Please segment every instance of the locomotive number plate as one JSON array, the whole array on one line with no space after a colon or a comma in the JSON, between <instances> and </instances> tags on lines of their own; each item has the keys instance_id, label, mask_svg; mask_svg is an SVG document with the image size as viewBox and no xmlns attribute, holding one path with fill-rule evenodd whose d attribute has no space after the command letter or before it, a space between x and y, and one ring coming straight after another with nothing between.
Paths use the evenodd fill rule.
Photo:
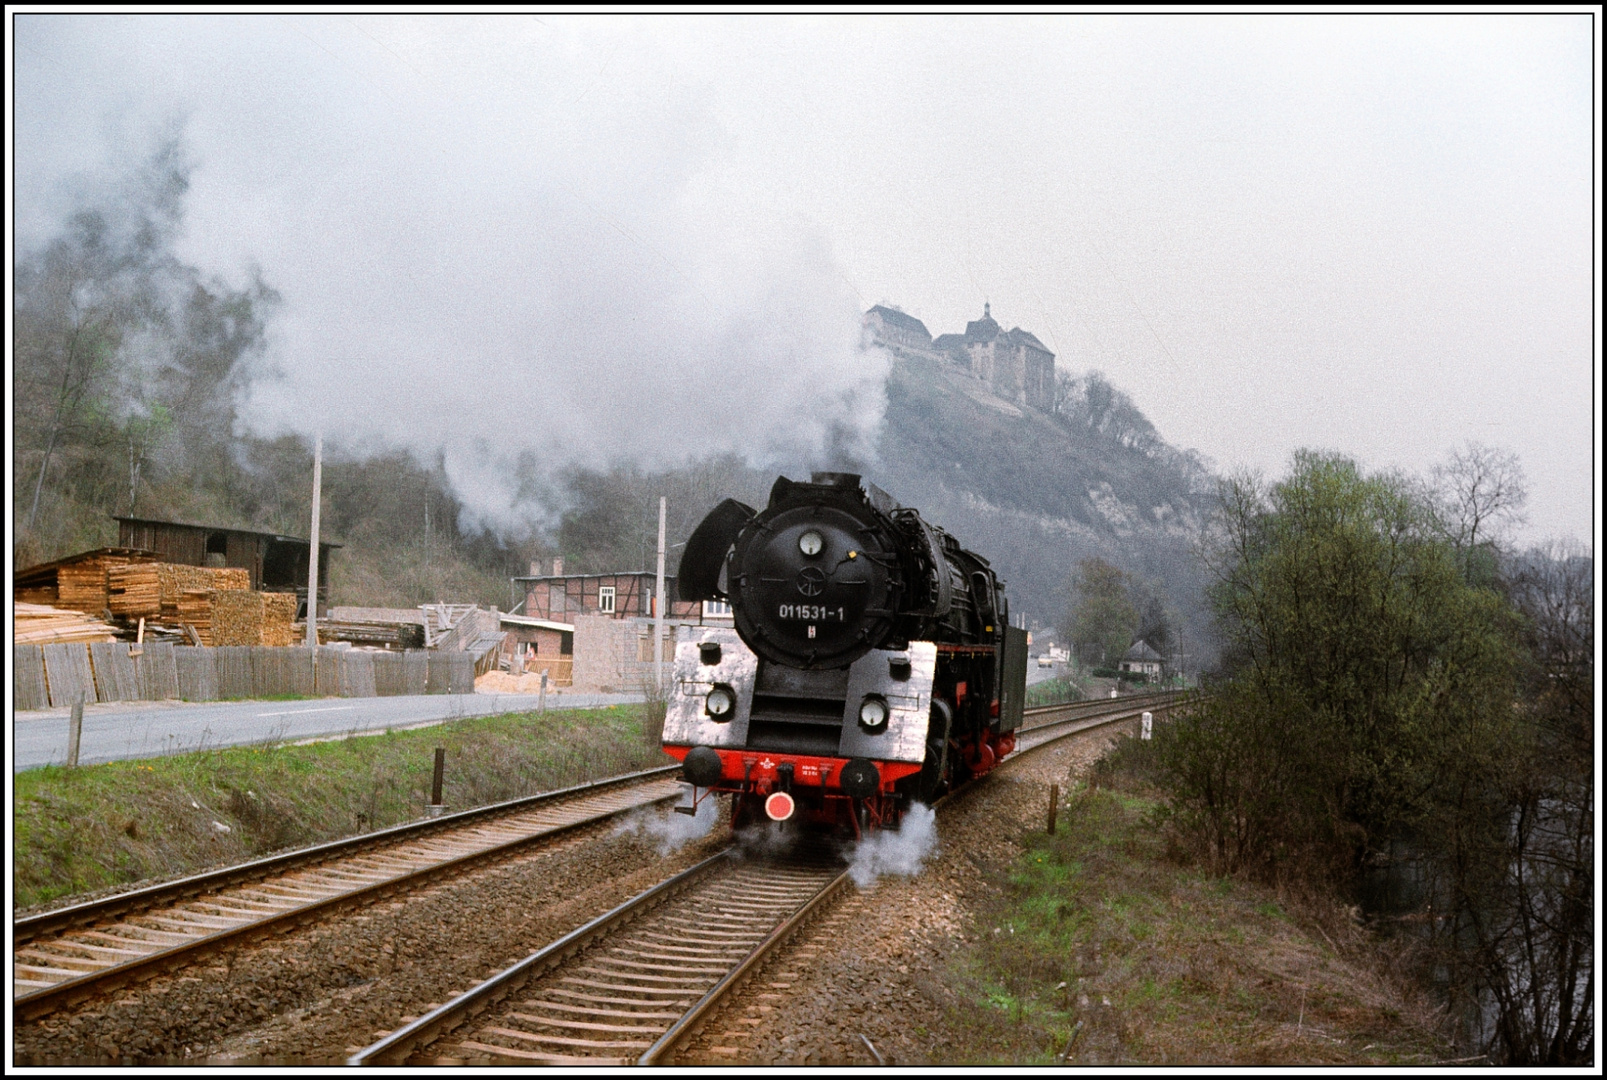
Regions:
<instances>
[{"instance_id":1,"label":"locomotive number plate","mask_svg":"<svg viewBox=\"0 0 1607 1080\"><path fill-rule=\"evenodd\" d=\"M846 609L842 607L834 608L817 605L795 604L780 604L778 617L782 619L803 620L818 622L835 620L841 622L846 622Z\"/></svg>"}]
</instances>

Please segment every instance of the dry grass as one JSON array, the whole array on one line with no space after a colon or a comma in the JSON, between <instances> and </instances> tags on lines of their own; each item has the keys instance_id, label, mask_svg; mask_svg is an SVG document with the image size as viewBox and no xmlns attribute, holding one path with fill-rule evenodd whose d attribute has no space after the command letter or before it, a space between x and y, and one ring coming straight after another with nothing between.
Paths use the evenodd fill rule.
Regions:
<instances>
[{"instance_id":1,"label":"dry grass","mask_svg":"<svg viewBox=\"0 0 1607 1080\"><path fill-rule=\"evenodd\" d=\"M953 959L953 973L975 1004L960 1021L976 1029L975 1045L991 1048L977 1059L1025 1064L1262 1065L1424 1065L1454 1057L1434 1006L1391 973L1393 958L1341 908L1205 874L1172 858L1153 824L1153 803L1141 793L1083 788L1073 790L1056 836L1028 834L995 907L984 913L980 940Z\"/></svg>"}]
</instances>

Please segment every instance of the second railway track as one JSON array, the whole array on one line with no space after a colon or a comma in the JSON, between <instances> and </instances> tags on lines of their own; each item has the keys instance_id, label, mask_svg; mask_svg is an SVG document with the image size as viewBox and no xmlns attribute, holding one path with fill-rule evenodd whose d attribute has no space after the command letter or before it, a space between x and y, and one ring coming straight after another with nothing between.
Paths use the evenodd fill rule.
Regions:
<instances>
[{"instance_id":1,"label":"second railway track","mask_svg":"<svg viewBox=\"0 0 1607 1080\"><path fill-rule=\"evenodd\" d=\"M17 920L13 926L14 1018L23 1023L127 984L187 965L198 957L256 935L320 918L339 908L362 903L456 873L594 823L679 797L682 790L674 765L402 826Z\"/></svg>"}]
</instances>

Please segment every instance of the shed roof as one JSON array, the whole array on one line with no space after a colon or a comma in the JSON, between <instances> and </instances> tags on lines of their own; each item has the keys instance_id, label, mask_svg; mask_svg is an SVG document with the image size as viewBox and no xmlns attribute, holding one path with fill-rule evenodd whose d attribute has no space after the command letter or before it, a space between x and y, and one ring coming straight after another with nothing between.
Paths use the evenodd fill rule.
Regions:
<instances>
[{"instance_id":1,"label":"shed roof","mask_svg":"<svg viewBox=\"0 0 1607 1080\"><path fill-rule=\"evenodd\" d=\"M310 545L310 539L248 529L214 525L208 525L147 519L113 514L114 520L119 522L202 530L212 532L232 533L266 538L279 542L297 543ZM320 540L320 548L341 548L343 544Z\"/></svg>"},{"instance_id":2,"label":"shed roof","mask_svg":"<svg viewBox=\"0 0 1607 1080\"><path fill-rule=\"evenodd\" d=\"M158 553L138 548L104 547L80 553L17 571L14 576L14 586L27 587L40 583L37 579L47 578L58 569L92 559L104 558L109 556L120 557L136 562L147 562L160 561L163 557Z\"/></svg>"},{"instance_id":3,"label":"shed roof","mask_svg":"<svg viewBox=\"0 0 1607 1080\"><path fill-rule=\"evenodd\" d=\"M502 624L553 630L559 632L574 633L574 625L566 623L532 617L502 613L498 615Z\"/></svg>"}]
</instances>

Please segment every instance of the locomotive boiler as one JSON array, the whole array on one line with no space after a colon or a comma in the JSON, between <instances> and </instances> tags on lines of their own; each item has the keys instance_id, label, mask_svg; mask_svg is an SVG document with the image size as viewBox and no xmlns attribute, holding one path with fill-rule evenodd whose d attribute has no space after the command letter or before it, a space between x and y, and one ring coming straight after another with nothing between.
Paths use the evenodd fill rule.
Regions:
<instances>
[{"instance_id":1,"label":"locomotive boiler","mask_svg":"<svg viewBox=\"0 0 1607 1080\"><path fill-rule=\"evenodd\" d=\"M733 796L732 827L756 820L796 821L858 834L896 823L913 800L929 802L963 779L984 774L1013 749L1024 698L1027 651L1026 632L1010 626L1004 586L983 558L855 474L816 472L808 483L778 478L762 511L728 499L707 516L688 540L676 582L681 600L727 600L735 628L697 627L677 645L662 744L694 787L694 804L719 792Z\"/></svg>"}]
</instances>

